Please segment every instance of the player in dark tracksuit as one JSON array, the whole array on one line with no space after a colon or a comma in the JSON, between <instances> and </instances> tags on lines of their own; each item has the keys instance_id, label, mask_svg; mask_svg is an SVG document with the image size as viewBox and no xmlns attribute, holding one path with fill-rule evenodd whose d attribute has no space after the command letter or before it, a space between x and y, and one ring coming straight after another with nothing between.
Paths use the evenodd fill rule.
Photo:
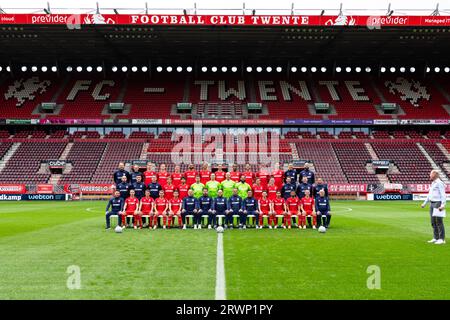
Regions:
<instances>
[{"instance_id":1,"label":"player in dark tracksuit","mask_svg":"<svg viewBox=\"0 0 450 320\"><path fill-rule=\"evenodd\" d=\"M318 226L324 225L327 229L328 228L331 220L331 210L329 202L329 199L326 195L325 197L325 193L324 189L321 189L318 196L315 200L315 206L317 217L317 222Z\"/></svg>"},{"instance_id":2,"label":"player in dark tracksuit","mask_svg":"<svg viewBox=\"0 0 450 320\"><path fill-rule=\"evenodd\" d=\"M308 190L310 191L310 194L312 194L312 186L308 181L307 177L303 177L302 181L303 182L299 184L296 189L297 196L301 199L305 196L305 191Z\"/></svg>"},{"instance_id":3,"label":"player in dark tracksuit","mask_svg":"<svg viewBox=\"0 0 450 320\"><path fill-rule=\"evenodd\" d=\"M124 201L129 195L129 191L131 190L131 186L127 181L127 180L126 176L122 176L121 181L121 182L116 185L116 190L120 192L120 196Z\"/></svg>"},{"instance_id":4,"label":"player in dark tracksuit","mask_svg":"<svg viewBox=\"0 0 450 320\"><path fill-rule=\"evenodd\" d=\"M124 176L127 178L127 182L130 182L130 176L129 172L124 169L125 168L125 164L122 162L120 162L118 168L119 169L115 171L113 177L115 185L116 184L118 184L122 182L122 176Z\"/></svg>"},{"instance_id":5,"label":"player in dark tracksuit","mask_svg":"<svg viewBox=\"0 0 450 320\"><path fill-rule=\"evenodd\" d=\"M289 198L291 195L291 191L296 191L296 184L293 184L292 181L290 177L289 177L287 178L286 179L286 183L282 186L281 191L282 195L285 200Z\"/></svg>"},{"instance_id":6,"label":"player in dark tracksuit","mask_svg":"<svg viewBox=\"0 0 450 320\"><path fill-rule=\"evenodd\" d=\"M182 202L181 216L182 216L183 229L186 229L186 215L191 215L195 216L199 208L199 204L197 199L193 196L193 190L191 189L189 190L188 191L188 196L185 197Z\"/></svg>"},{"instance_id":7,"label":"player in dark tracksuit","mask_svg":"<svg viewBox=\"0 0 450 320\"><path fill-rule=\"evenodd\" d=\"M144 181L144 177L142 172L139 171L139 166L135 165L134 164L132 171L130 173L130 180L132 184L136 182L137 181L137 177L139 176L141 177L141 181Z\"/></svg>"},{"instance_id":8,"label":"player in dark tracksuit","mask_svg":"<svg viewBox=\"0 0 450 320\"><path fill-rule=\"evenodd\" d=\"M141 176L137 176L136 178L136 182L135 182L131 185L131 189L135 190L135 196L140 200L144 197L146 188L145 184L142 182L142 178Z\"/></svg>"},{"instance_id":9,"label":"player in dark tracksuit","mask_svg":"<svg viewBox=\"0 0 450 320\"><path fill-rule=\"evenodd\" d=\"M303 181L304 176L305 177L308 179L307 182L312 185L313 184L315 183L315 176L314 172L310 171L309 169L310 165L306 163L305 166L304 170L301 171L299 177L300 181Z\"/></svg>"},{"instance_id":10,"label":"player in dark tracksuit","mask_svg":"<svg viewBox=\"0 0 450 320\"><path fill-rule=\"evenodd\" d=\"M155 176L152 177L152 182L147 185L147 189L150 190L150 196L154 199L158 198L159 197L159 193L162 189L162 187L157 181L157 177Z\"/></svg>"},{"instance_id":11,"label":"player in dark tracksuit","mask_svg":"<svg viewBox=\"0 0 450 320\"><path fill-rule=\"evenodd\" d=\"M292 164L289 164L288 169L285 173L285 183L288 177L292 178L291 179L291 183L296 185L298 181L298 175L296 170L294 169Z\"/></svg>"},{"instance_id":12,"label":"player in dark tracksuit","mask_svg":"<svg viewBox=\"0 0 450 320\"><path fill-rule=\"evenodd\" d=\"M110 229L110 218L113 214L118 216L118 223L120 227L121 225L121 220L120 215L123 210L124 204L125 202L123 198L121 198L120 191L116 190L114 193L114 197L111 198L107 204L105 218L106 216L106 229Z\"/></svg>"},{"instance_id":13,"label":"player in dark tracksuit","mask_svg":"<svg viewBox=\"0 0 450 320\"><path fill-rule=\"evenodd\" d=\"M328 197L328 185L324 183L322 178L318 178L317 181L317 185L316 183L313 187L313 197L315 198L319 196L319 191L323 189L324 189L325 195L325 197Z\"/></svg>"},{"instance_id":14,"label":"player in dark tracksuit","mask_svg":"<svg viewBox=\"0 0 450 320\"><path fill-rule=\"evenodd\" d=\"M223 215L226 217L228 209L228 200L224 197L223 196L223 190L219 189L218 192L218 196L214 199L213 204L213 215L214 219L213 224L214 224L214 228L216 228L218 223L217 219L217 215ZM209 220L209 224L213 223Z\"/></svg>"},{"instance_id":15,"label":"player in dark tracksuit","mask_svg":"<svg viewBox=\"0 0 450 320\"><path fill-rule=\"evenodd\" d=\"M238 189L234 187L233 191L233 195L228 199L228 213L226 217L226 225L228 224L229 228L233 228L233 215L237 215L241 216L242 212L243 212L242 207L242 198L238 196Z\"/></svg>"},{"instance_id":16,"label":"player in dark tracksuit","mask_svg":"<svg viewBox=\"0 0 450 320\"><path fill-rule=\"evenodd\" d=\"M203 191L203 195L199 198L199 205L200 209L195 217L197 218L197 223L194 219L194 225L195 227L195 223L197 224L197 228L201 230L201 219L203 214L208 215L208 223L211 219L212 221L213 209L213 200L212 198L208 196L208 189L204 187ZM211 229L211 225L209 222L208 227L208 229Z\"/></svg>"},{"instance_id":17,"label":"player in dark tracksuit","mask_svg":"<svg viewBox=\"0 0 450 320\"><path fill-rule=\"evenodd\" d=\"M251 190L248 191L248 196L247 198L243 200L243 206L242 204L243 209L243 213L241 216L241 225L242 223L244 230L246 227L246 219L248 215L254 215L256 220L255 221L256 226L258 227L259 225L259 216L258 205L258 201L254 198Z\"/></svg>"}]
</instances>

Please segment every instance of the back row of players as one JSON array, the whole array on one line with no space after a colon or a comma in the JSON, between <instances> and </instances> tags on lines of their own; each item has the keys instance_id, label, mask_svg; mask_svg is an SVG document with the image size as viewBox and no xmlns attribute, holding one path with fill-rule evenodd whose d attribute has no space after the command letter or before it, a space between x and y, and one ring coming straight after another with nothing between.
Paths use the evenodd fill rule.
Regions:
<instances>
[{"instance_id":1,"label":"back row of players","mask_svg":"<svg viewBox=\"0 0 450 320\"><path fill-rule=\"evenodd\" d=\"M162 228L171 227L174 218L178 218L178 225L186 230L186 216L192 215L195 229L201 229L201 215L208 215L208 228L216 227L218 223L217 216L224 215L225 228L232 227L233 215L239 215L239 228L246 228L247 216L254 216L257 228L262 228L264 215L268 218L269 228L277 228L276 216L283 216L282 228L291 228L293 218L297 218L297 227L305 229L307 220L310 227L315 228L321 225L328 227L331 217L327 186L320 177L315 182L315 176L307 163L299 175L290 163L286 172L280 169L279 164L275 164L275 170L269 173L263 165L257 173L251 172L251 165L246 165L246 171L241 173L237 169L237 165L233 165L231 172L224 171L222 165L218 164L218 170L213 173L208 169L208 165L204 164L201 171L194 170L194 165L190 165L188 171L182 173L180 167L176 166L173 173L168 172L164 163L157 172L153 163L148 163L146 172L140 172L138 166L134 166L131 172L125 171L125 163L120 163L114 174L115 189L114 196L109 202L106 209L106 228L110 227L110 215L120 215L119 224L125 229L128 216L133 216L134 229L143 227L143 217L147 219L149 228L157 229L158 217L162 217Z\"/></svg>"}]
</instances>

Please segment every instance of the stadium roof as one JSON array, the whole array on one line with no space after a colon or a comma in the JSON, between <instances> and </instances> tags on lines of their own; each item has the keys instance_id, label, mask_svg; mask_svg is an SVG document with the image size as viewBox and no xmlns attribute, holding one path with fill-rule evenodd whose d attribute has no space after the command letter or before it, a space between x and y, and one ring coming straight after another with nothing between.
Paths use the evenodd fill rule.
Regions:
<instances>
[{"instance_id":1,"label":"stadium roof","mask_svg":"<svg viewBox=\"0 0 450 320\"><path fill-rule=\"evenodd\" d=\"M0 63L11 65L25 63L75 63L82 64L103 63L202 64L293 64L319 65L323 64L376 65L385 63L390 65L411 64L435 64L448 65L450 53L450 29L434 27L414 27L370 29L366 27L347 27L343 28L299 26L274 27L220 26L177 26L85 25L79 30L69 30L63 25L0 25Z\"/></svg>"}]
</instances>

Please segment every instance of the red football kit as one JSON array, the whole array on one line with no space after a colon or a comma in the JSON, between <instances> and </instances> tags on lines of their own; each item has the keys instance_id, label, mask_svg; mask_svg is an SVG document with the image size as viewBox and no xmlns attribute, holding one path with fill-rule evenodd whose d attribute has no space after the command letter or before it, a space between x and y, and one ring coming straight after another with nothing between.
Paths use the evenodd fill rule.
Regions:
<instances>
[{"instance_id":1,"label":"red football kit","mask_svg":"<svg viewBox=\"0 0 450 320\"><path fill-rule=\"evenodd\" d=\"M261 186L266 189L268 184L269 178L269 173L265 171L259 171L256 176L259 178L260 178Z\"/></svg>"},{"instance_id":2,"label":"red football kit","mask_svg":"<svg viewBox=\"0 0 450 320\"><path fill-rule=\"evenodd\" d=\"M303 197L300 202L302 206L304 211L306 212L306 216L303 217L302 222L303 222L302 226L305 225L306 225L305 217L308 216L313 216L313 225L315 226L316 224L316 216L314 216L313 215L313 209L315 205L315 202L313 198L311 197Z\"/></svg>"},{"instance_id":3,"label":"red football kit","mask_svg":"<svg viewBox=\"0 0 450 320\"><path fill-rule=\"evenodd\" d=\"M155 200L151 197L147 198L145 197L141 199L141 209L142 215L151 215L152 212L151 211L154 201ZM148 219L149 227L153 225L152 224L151 218ZM141 222L142 221L142 217L140 217Z\"/></svg>"},{"instance_id":4,"label":"red football kit","mask_svg":"<svg viewBox=\"0 0 450 320\"><path fill-rule=\"evenodd\" d=\"M299 209L300 201L298 197L289 197L286 201L288 209L289 215L285 216L285 225L291 226L292 224L292 219L291 215L295 215L298 216L299 214ZM299 220L301 220L301 217L299 217Z\"/></svg>"},{"instance_id":5,"label":"red football kit","mask_svg":"<svg viewBox=\"0 0 450 320\"><path fill-rule=\"evenodd\" d=\"M171 185L166 184L166 185L162 187L164 191L164 195L165 199L169 200L173 198L173 194L175 189L175 187L172 183Z\"/></svg>"},{"instance_id":6,"label":"red football kit","mask_svg":"<svg viewBox=\"0 0 450 320\"><path fill-rule=\"evenodd\" d=\"M207 182L210 181L211 172L207 170L205 171L201 170L199 176L200 174L200 182L205 185L206 185Z\"/></svg>"},{"instance_id":7,"label":"red football kit","mask_svg":"<svg viewBox=\"0 0 450 320\"><path fill-rule=\"evenodd\" d=\"M170 201L171 211L175 214L173 215L177 215L178 219L178 225L181 226L182 224L182 218L180 213L181 209L182 201L180 198L174 199L176 198L172 198ZM172 222L170 218L168 221L168 226L170 227Z\"/></svg>"},{"instance_id":8,"label":"red football kit","mask_svg":"<svg viewBox=\"0 0 450 320\"><path fill-rule=\"evenodd\" d=\"M151 197L147 198L145 197L141 199L141 212L146 215L149 215L151 212L152 206L154 202L154 199Z\"/></svg>"},{"instance_id":9,"label":"red football kit","mask_svg":"<svg viewBox=\"0 0 450 320\"><path fill-rule=\"evenodd\" d=\"M282 188L284 181L283 183L284 176L284 172L281 170L274 170L272 173L272 175L275 181L275 185L280 189Z\"/></svg>"},{"instance_id":10,"label":"red football kit","mask_svg":"<svg viewBox=\"0 0 450 320\"><path fill-rule=\"evenodd\" d=\"M235 182L239 182L240 180L240 176L241 176L240 172L236 171L232 171L231 173L230 171L230 179Z\"/></svg>"},{"instance_id":11,"label":"red football kit","mask_svg":"<svg viewBox=\"0 0 450 320\"><path fill-rule=\"evenodd\" d=\"M259 202L261 213L259 216L259 225L262 226L263 224L263 216L269 216L268 219L269 226L270 225L272 225L274 221L273 221L275 217L273 215L269 215L270 211L270 201L267 197L266 199L261 198L259 201Z\"/></svg>"},{"instance_id":12,"label":"red football kit","mask_svg":"<svg viewBox=\"0 0 450 320\"><path fill-rule=\"evenodd\" d=\"M153 225L154 226L158 225L157 224L157 220L158 216L163 216L163 223L164 227L167 223L167 217L165 214L163 215L163 212L168 204L168 200L167 199L158 197L158 198L155 199L156 213L154 216Z\"/></svg>"},{"instance_id":13,"label":"red football kit","mask_svg":"<svg viewBox=\"0 0 450 320\"><path fill-rule=\"evenodd\" d=\"M252 188L253 184L253 183L255 176L253 172L244 172L243 174L245 177L245 182L251 186Z\"/></svg>"},{"instance_id":14,"label":"red football kit","mask_svg":"<svg viewBox=\"0 0 450 320\"><path fill-rule=\"evenodd\" d=\"M262 200L262 194L264 189L263 188L260 184L259 186L257 185L253 185L253 194L254 198L258 200L258 202L261 198Z\"/></svg>"},{"instance_id":15,"label":"red football kit","mask_svg":"<svg viewBox=\"0 0 450 320\"><path fill-rule=\"evenodd\" d=\"M268 185L267 188L268 195L268 199L274 201L272 200L276 199L276 194L278 190L278 189L276 185Z\"/></svg>"},{"instance_id":16,"label":"red football kit","mask_svg":"<svg viewBox=\"0 0 450 320\"><path fill-rule=\"evenodd\" d=\"M130 197L125 200L126 207L125 214L126 215L122 215L122 225L125 225L126 223L126 216L130 216L135 215L135 212L138 207L139 203L139 199L135 197L133 198ZM138 220L136 216L135 216L133 225L136 226L137 220ZM142 220L141 223L142 225Z\"/></svg>"},{"instance_id":17,"label":"red football kit","mask_svg":"<svg viewBox=\"0 0 450 320\"><path fill-rule=\"evenodd\" d=\"M158 183L163 187L167 184L167 178L169 177L169 173L166 171L159 171L157 175L158 179Z\"/></svg>"},{"instance_id":18,"label":"red football kit","mask_svg":"<svg viewBox=\"0 0 450 320\"><path fill-rule=\"evenodd\" d=\"M172 173L171 178L172 176L172 183L175 187L177 190L178 188L181 184L181 179L183 176L183 174L181 173Z\"/></svg>"},{"instance_id":19,"label":"red football kit","mask_svg":"<svg viewBox=\"0 0 450 320\"><path fill-rule=\"evenodd\" d=\"M188 196L188 194L189 186L186 184L182 185L181 184L178 188L179 194L179 198L182 199L183 199Z\"/></svg>"},{"instance_id":20,"label":"red football kit","mask_svg":"<svg viewBox=\"0 0 450 320\"><path fill-rule=\"evenodd\" d=\"M153 176L157 176L157 173L154 171L146 171L142 174L144 174L144 181L145 185L147 185L151 183L152 182L152 178Z\"/></svg>"},{"instance_id":21,"label":"red football kit","mask_svg":"<svg viewBox=\"0 0 450 320\"><path fill-rule=\"evenodd\" d=\"M224 171L216 171L215 174L215 180L219 182L220 183L225 180L225 176L226 172Z\"/></svg>"},{"instance_id":22,"label":"red football kit","mask_svg":"<svg viewBox=\"0 0 450 320\"><path fill-rule=\"evenodd\" d=\"M188 184L188 189L194 182L195 184L196 180L197 172L194 170L190 171L186 171L184 175L185 175L186 181L187 186Z\"/></svg>"},{"instance_id":23,"label":"red football kit","mask_svg":"<svg viewBox=\"0 0 450 320\"><path fill-rule=\"evenodd\" d=\"M285 202L284 198L277 198L272 201L273 203L274 210L277 215L284 214L285 210Z\"/></svg>"}]
</instances>

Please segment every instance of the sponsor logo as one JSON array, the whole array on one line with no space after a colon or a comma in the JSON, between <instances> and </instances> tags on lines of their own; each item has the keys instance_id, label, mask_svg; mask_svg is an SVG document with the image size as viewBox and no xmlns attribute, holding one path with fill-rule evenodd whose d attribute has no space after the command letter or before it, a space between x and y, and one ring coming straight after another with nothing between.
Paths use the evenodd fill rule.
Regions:
<instances>
[{"instance_id":1,"label":"sponsor logo","mask_svg":"<svg viewBox=\"0 0 450 320\"><path fill-rule=\"evenodd\" d=\"M4 194L0 194L0 201L21 201L22 199L22 195L14 195Z\"/></svg>"},{"instance_id":2,"label":"sponsor logo","mask_svg":"<svg viewBox=\"0 0 450 320\"><path fill-rule=\"evenodd\" d=\"M402 200L413 200L413 198L412 194L374 194L374 200L387 200L391 201Z\"/></svg>"},{"instance_id":3,"label":"sponsor logo","mask_svg":"<svg viewBox=\"0 0 450 320\"><path fill-rule=\"evenodd\" d=\"M331 18L325 22L325 25L328 26L352 26L356 24L356 20L351 16L340 15L334 18Z\"/></svg>"}]
</instances>

